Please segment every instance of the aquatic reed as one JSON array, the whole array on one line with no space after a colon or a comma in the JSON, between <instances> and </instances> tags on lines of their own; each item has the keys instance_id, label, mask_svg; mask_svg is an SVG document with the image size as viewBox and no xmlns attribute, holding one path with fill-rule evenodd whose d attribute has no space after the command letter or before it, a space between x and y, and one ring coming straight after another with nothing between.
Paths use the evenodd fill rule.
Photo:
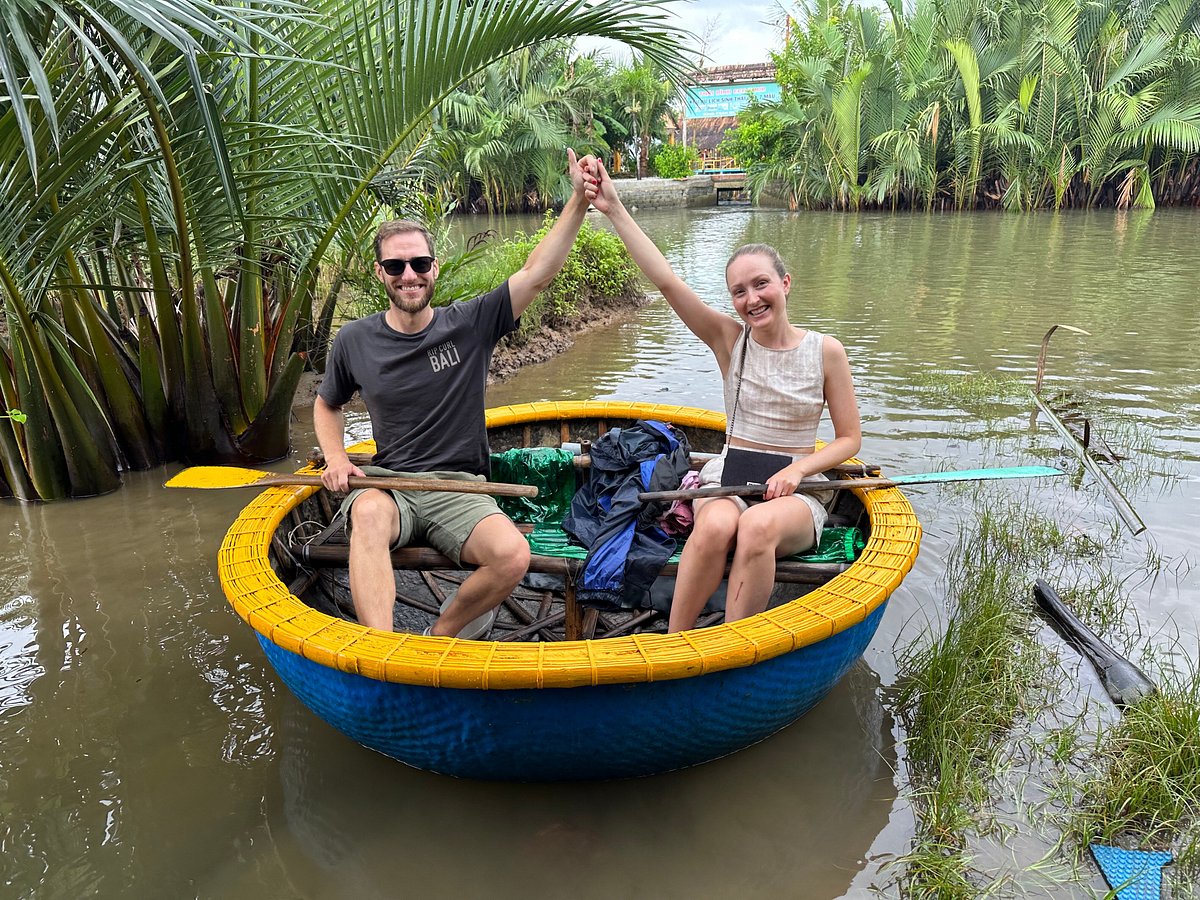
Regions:
<instances>
[{"instance_id":1,"label":"aquatic reed","mask_svg":"<svg viewBox=\"0 0 1200 900\"><path fill-rule=\"evenodd\" d=\"M895 863L900 872L890 887L911 898L967 898L1090 882L1096 875L1083 850L1092 840L1175 851L1178 864L1166 874L1176 896L1194 896L1200 880L1200 674L1194 653L1150 644L1129 599L1136 590L1191 570L1189 559L1168 559L1150 541L1138 561L1130 556L1119 521L1080 504L1080 494L988 485L962 490L955 499L964 511L956 545L946 562L946 619L899 653L900 677L895 699L897 715L904 726L910 797L917 819L912 849ZM1156 672L1160 693L1121 713L1062 673L1050 644L1042 644L1031 607L1030 584L1037 575L1056 581L1075 612L1123 653ZM996 410L1012 387L1004 380L941 374L930 377L926 386L976 414ZM1014 873L997 872L985 848L1001 817L1031 846L1044 842L1044 856ZM988 443L999 453L1054 453L1050 444L1030 444L1027 422L1005 434L999 419ZM1121 448L1140 446L1137 426L1114 430L1111 442ZM1137 471L1122 475L1128 485L1141 485ZM1176 657L1188 661L1180 672L1168 668Z\"/></svg>"},{"instance_id":2,"label":"aquatic reed","mask_svg":"<svg viewBox=\"0 0 1200 900\"><path fill-rule=\"evenodd\" d=\"M1025 404L1028 389L1020 378L1012 376L999 376L982 373L965 373L942 370L933 370L917 377L914 384L923 392L948 405L953 405L978 416L989 418L1010 414L1013 403Z\"/></svg>"},{"instance_id":3,"label":"aquatic reed","mask_svg":"<svg viewBox=\"0 0 1200 900\"><path fill-rule=\"evenodd\" d=\"M1013 505L1004 516L995 511L973 519L962 531L947 568L947 603L951 613L942 635L900 651L901 680L897 698L898 712L908 731L905 745L913 782L911 797L919 816L914 849L900 861L904 866L903 890L910 897L978 897L984 879L972 878L965 835L977 826L977 815L988 804L988 784L1004 766L1003 739L1018 718L1033 716L1040 702L1042 675L1046 666L1040 646L1033 640L1026 614L1028 582L1022 563L1041 543L1061 541L1059 532L1031 530L1022 505ZM1022 528L1031 532L1033 540L1020 538Z\"/></svg>"}]
</instances>

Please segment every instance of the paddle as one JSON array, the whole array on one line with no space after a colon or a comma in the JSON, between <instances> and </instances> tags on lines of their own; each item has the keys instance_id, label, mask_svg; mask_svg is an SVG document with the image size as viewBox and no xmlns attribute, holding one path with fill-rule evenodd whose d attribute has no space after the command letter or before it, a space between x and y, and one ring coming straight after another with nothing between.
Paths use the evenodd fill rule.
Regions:
<instances>
[{"instance_id":1,"label":"paddle","mask_svg":"<svg viewBox=\"0 0 1200 900\"><path fill-rule=\"evenodd\" d=\"M877 476L881 473L877 465L847 462L839 464L828 471L858 477ZM698 469L720 454L693 451L689 458L691 466ZM349 460L356 465L368 465L373 463L374 454L351 452L348 455ZM307 461L316 468L324 468L325 460L319 448L314 448L307 454ZM589 454L575 455L572 462L575 468L586 469L591 467L591 458ZM534 451L543 448L526 448Z\"/></svg>"},{"instance_id":2,"label":"paddle","mask_svg":"<svg viewBox=\"0 0 1200 900\"><path fill-rule=\"evenodd\" d=\"M799 493L817 493L834 490L870 489L893 487L915 484L1058 476L1065 474L1061 470L1044 466L1019 466L997 468L938 472L895 476L891 478L861 478L801 482L795 490ZM734 496L747 497L762 496L765 485L741 485L737 486L716 486L686 490L659 491L638 493L638 499L642 501L657 500L676 500Z\"/></svg>"},{"instance_id":3,"label":"paddle","mask_svg":"<svg viewBox=\"0 0 1200 900\"><path fill-rule=\"evenodd\" d=\"M1131 705L1156 692L1156 687L1136 665L1118 654L1075 616L1049 584L1041 579L1035 579L1033 593L1039 608L1057 632L1083 656L1090 661L1110 698L1119 706Z\"/></svg>"},{"instance_id":4,"label":"paddle","mask_svg":"<svg viewBox=\"0 0 1200 900\"><path fill-rule=\"evenodd\" d=\"M184 488L218 489L291 485L322 485L320 475L280 474L246 468L226 466L198 466L185 469L165 483L165 487ZM539 490L534 486L464 480L409 478L390 476L349 476L348 481L350 488L373 488L397 490L456 492L511 497L536 497Z\"/></svg>"}]
</instances>

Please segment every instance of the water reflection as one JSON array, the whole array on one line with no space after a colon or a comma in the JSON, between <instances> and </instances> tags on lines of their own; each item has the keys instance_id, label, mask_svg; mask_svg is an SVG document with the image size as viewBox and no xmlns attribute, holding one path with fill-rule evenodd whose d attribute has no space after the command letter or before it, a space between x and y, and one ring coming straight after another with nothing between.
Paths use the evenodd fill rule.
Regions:
<instances>
[{"instance_id":1,"label":"water reflection","mask_svg":"<svg viewBox=\"0 0 1200 900\"><path fill-rule=\"evenodd\" d=\"M14 592L4 588L5 601L0 609L0 724L14 711L32 703L29 687L46 672L37 659L39 649L36 624L34 599L30 594Z\"/></svg>"},{"instance_id":2,"label":"water reflection","mask_svg":"<svg viewBox=\"0 0 1200 900\"><path fill-rule=\"evenodd\" d=\"M909 828L891 782L893 726L877 692L895 683L895 651L928 622L943 622L946 560L956 553L957 528L990 496L1026 505L1053 503L1074 530L1103 536L1114 519L1104 497L1086 479L908 489L926 532L917 564L893 596L861 670L793 728L729 759L676 775L607 785L515 787L462 782L416 772L361 749L310 716L279 685L249 629L229 610L214 579L216 548L249 493L164 491L162 471L127 476L121 493L48 507L0 503L8 516L0 537L0 842L6 854L4 885L11 896L331 896L415 893L500 896L564 894L858 896L878 877L878 855L904 850ZM798 214L744 208L639 213L641 223L707 301L727 310L722 267L736 243L764 240L779 245L794 274L791 317L842 338L851 357L864 418L864 456L895 473L1040 461L1076 468L1045 424L1033 432L1021 404L969 411L919 385L930 370L1013 375L1031 384L1041 335L1055 322L1086 328L1091 338L1059 334L1050 347L1049 385L1086 391L1108 415L1126 414L1140 436L1133 457L1118 471L1149 531L1113 547L1111 559L1150 642L1194 659L1200 594L1195 536L1200 523L1200 385L1193 363L1200 327L1194 275L1200 220L1192 211L1002 215ZM713 358L658 299L628 321L583 337L570 352L488 391L495 405L543 399L628 399L719 408L722 388ZM297 458L314 444L309 416L301 412L293 427ZM366 418L354 414L351 433L368 438Z\"/></svg>"},{"instance_id":3,"label":"water reflection","mask_svg":"<svg viewBox=\"0 0 1200 900\"><path fill-rule=\"evenodd\" d=\"M459 781L413 770L352 745L294 701L285 703L279 734L281 795L270 826L285 866L318 896L391 897L402 884L425 896L559 897L569 883L571 897L794 896L796 885L805 885L806 896L836 896L844 891L888 817L894 799L892 721L881 704L878 677L860 663L834 692L798 723L761 744L723 760L665 776L597 784L521 785Z\"/></svg>"},{"instance_id":4,"label":"water reflection","mask_svg":"<svg viewBox=\"0 0 1200 900\"><path fill-rule=\"evenodd\" d=\"M223 531L241 503L235 496L202 500L182 494L165 497L162 472L128 476L121 492L71 503L11 507L17 518L5 547L4 583L23 586L23 594L6 599L0 623L1 696L5 698L0 769L6 806L0 842L23 852L7 856L6 880L18 894L64 897L127 893L134 885L173 883L177 874L225 852L218 840L196 841L198 811L211 810L214 784L206 773L262 755L265 728L259 693L275 689L240 633L233 649L228 632L235 621L221 602L211 563ZM169 844L187 849L187 857L147 852ZM226 768L223 789L237 789L238 781Z\"/></svg>"}]
</instances>

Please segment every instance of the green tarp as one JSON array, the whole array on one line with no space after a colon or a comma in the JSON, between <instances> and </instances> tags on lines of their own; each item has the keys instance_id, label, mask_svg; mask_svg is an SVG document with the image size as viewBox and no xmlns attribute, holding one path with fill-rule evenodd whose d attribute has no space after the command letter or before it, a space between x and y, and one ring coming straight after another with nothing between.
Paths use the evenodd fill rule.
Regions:
<instances>
[{"instance_id":1,"label":"green tarp","mask_svg":"<svg viewBox=\"0 0 1200 900\"><path fill-rule=\"evenodd\" d=\"M532 552L539 555L567 558L585 559L588 550L574 543L559 525L567 513L576 487L576 473L573 454L569 451L553 448L517 448L491 455L491 481L535 485L540 489L537 498L497 498L501 509L516 522L534 525L534 531L527 536ZM848 563L854 561L866 544L858 528L834 526L825 528L819 546L789 559L817 563ZM678 550L669 561L678 563Z\"/></svg>"}]
</instances>

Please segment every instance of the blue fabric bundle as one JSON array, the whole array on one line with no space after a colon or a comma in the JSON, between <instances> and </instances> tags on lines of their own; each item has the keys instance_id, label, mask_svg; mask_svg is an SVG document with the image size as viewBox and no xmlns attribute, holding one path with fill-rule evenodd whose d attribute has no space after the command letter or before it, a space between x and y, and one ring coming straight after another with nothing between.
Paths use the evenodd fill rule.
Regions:
<instances>
[{"instance_id":1,"label":"blue fabric bundle","mask_svg":"<svg viewBox=\"0 0 1200 900\"><path fill-rule=\"evenodd\" d=\"M665 423L641 419L631 428L613 428L592 445L589 481L577 491L562 528L589 550L577 591L581 603L607 609L640 607L648 603L650 586L676 549L676 541L654 524L667 505L662 503L643 503L636 498L639 492L677 489L689 467L690 446L685 434Z\"/></svg>"}]
</instances>

